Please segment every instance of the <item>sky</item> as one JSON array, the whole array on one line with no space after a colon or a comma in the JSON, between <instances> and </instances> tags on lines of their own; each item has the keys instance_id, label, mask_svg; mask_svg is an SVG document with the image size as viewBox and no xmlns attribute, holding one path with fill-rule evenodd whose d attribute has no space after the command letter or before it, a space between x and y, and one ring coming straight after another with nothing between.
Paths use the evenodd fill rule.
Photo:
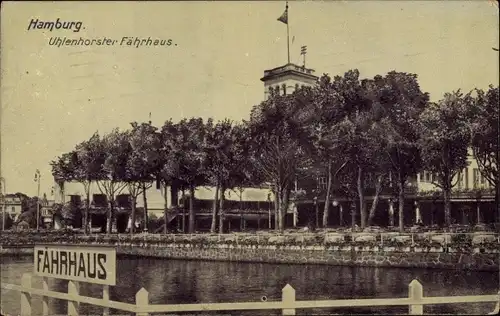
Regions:
<instances>
[{"instance_id":1,"label":"sky","mask_svg":"<svg viewBox=\"0 0 500 316\"><path fill-rule=\"evenodd\" d=\"M148 121L150 112L152 124L160 126L167 120L194 116L206 118L239 120L248 118L251 107L264 99L263 71L283 65L287 62L286 25L276 20L285 10L284 1L156 2L34 2L3 2L1 14L1 117L1 176L5 178L7 193L23 192L31 196L37 195L37 185L34 181L35 170L39 169L42 177L40 195L46 193L49 199L53 181L49 162L98 131L101 135L115 128L127 129L133 121ZM289 6L289 21L291 62L301 65L300 46L307 45L306 66L315 69L317 74L341 75L351 69L358 69L364 79L393 70L417 74L422 90L430 93L432 100L438 100L444 93L460 89L468 91L474 88L486 89L489 84L499 85L499 55L492 47L499 48L498 7L487 0L459 1L290 1ZM48 44L50 37L65 37L73 39L107 37L119 41L124 37L171 39L173 44L169 47L83 46L53 47ZM58 18L62 21L81 21L84 27L78 32L67 30L26 30L32 18L52 22Z\"/></svg>"}]
</instances>

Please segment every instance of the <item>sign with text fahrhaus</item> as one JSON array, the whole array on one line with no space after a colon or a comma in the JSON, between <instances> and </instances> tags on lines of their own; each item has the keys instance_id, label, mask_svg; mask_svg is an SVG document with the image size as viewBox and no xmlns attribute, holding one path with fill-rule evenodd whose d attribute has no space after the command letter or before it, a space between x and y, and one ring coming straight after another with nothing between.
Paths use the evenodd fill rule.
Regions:
<instances>
[{"instance_id":1,"label":"sign with text fahrhaus","mask_svg":"<svg viewBox=\"0 0 500 316\"><path fill-rule=\"evenodd\" d=\"M106 285L116 285L116 252L115 248L95 247L51 246L45 246L39 245L34 247L34 274L39 276L48 277Z\"/></svg>"}]
</instances>

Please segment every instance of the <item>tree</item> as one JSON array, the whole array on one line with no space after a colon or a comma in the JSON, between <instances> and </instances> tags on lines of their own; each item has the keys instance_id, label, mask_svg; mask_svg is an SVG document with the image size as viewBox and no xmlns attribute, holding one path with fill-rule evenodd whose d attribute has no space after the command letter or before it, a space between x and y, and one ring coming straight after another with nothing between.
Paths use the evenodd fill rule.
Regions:
<instances>
[{"instance_id":1,"label":"tree","mask_svg":"<svg viewBox=\"0 0 500 316\"><path fill-rule=\"evenodd\" d=\"M144 199L144 222L148 223L147 208L147 199L146 192L152 185L154 178L154 174L158 167L160 159L159 154L160 142L160 138L157 132L157 128L148 123L139 124L136 122L131 123L132 128L128 135L129 147L128 156L126 160L126 169L124 177L124 181L127 185L131 201L131 224L130 234L134 233L136 217L136 208L138 196L142 194Z\"/></svg>"},{"instance_id":2,"label":"tree","mask_svg":"<svg viewBox=\"0 0 500 316\"><path fill-rule=\"evenodd\" d=\"M380 121L380 128L384 130L386 143L382 150L388 159L391 178L394 178L398 188L399 216L399 228L402 233L404 226L404 209L405 189L409 178L417 174L421 166L420 154L418 144L418 118L427 105L429 97L427 93L422 92L417 79L417 75L399 72L391 71L385 77L377 76L372 79L363 82L367 96L371 101L372 115Z\"/></svg>"},{"instance_id":3,"label":"tree","mask_svg":"<svg viewBox=\"0 0 500 316\"><path fill-rule=\"evenodd\" d=\"M278 214L278 231L284 231L284 220L289 204L290 194L294 181L299 170L304 169L311 163L311 159L305 153L310 150L311 138L307 126L304 121L311 117L311 110L306 105L310 102L309 89L301 89L300 93L286 96L273 95L267 100L256 106L252 110L250 120L248 124L250 132L252 158L255 166L262 171L266 181L272 185L276 200Z\"/></svg>"},{"instance_id":4,"label":"tree","mask_svg":"<svg viewBox=\"0 0 500 316\"><path fill-rule=\"evenodd\" d=\"M77 157L74 151L62 154L61 156L50 162L52 173L54 180L59 188L60 189L63 200L62 202L64 203L64 191L65 183L75 180L75 174L77 163Z\"/></svg>"},{"instance_id":5,"label":"tree","mask_svg":"<svg viewBox=\"0 0 500 316\"><path fill-rule=\"evenodd\" d=\"M76 146L75 151L71 152L71 166L73 169L73 179L81 183L84 187L85 196L83 224L85 234L87 234L89 230L88 226L89 222L90 196L90 190L92 183L100 179L103 175L103 171L102 167L105 160L105 154L102 142L98 133L95 133L89 140L81 143Z\"/></svg>"},{"instance_id":6,"label":"tree","mask_svg":"<svg viewBox=\"0 0 500 316\"><path fill-rule=\"evenodd\" d=\"M471 136L469 122L467 114L472 103L472 99L470 94L464 95L459 91L451 93L446 93L443 99L436 103L431 103L429 107L421 114L420 121L420 139L419 143L425 170L429 171L436 175L431 182L443 190L444 198L444 208L446 225L451 226L451 190L457 184L458 180L457 174L468 165L467 154Z\"/></svg>"},{"instance_id":7,"label":"tree","mask_svg":"<svg viewBox=\"0 0 500 316\"><path fill-rule=\"evenodd\" d=\"M483 177L487 179L491 186L495 187L497 206L499 202L498 197L499 178L498 167L499 160L498 155L500 150L498 138L500 134L499 125L499 87L490 86L488 91L476 90L477 94L472 107L470 115L472 130L472 138L471 142L473 154L478 164L479 169Z\"/></svg>"},{"instance_id":8,"label":"tree","mask_svg":"<svg viewBox=\"0 0 500 316\"><path fill-rule=\"evenodd\" d=\"M211 232L215 234L216 228L217 215L219 208L219 194L221 201L224 197L225 191L227 187L227 183L230 176L230 162L231 148L233 144L231 139L232 125L231 121L225 120L214 124L211 120L206 123L206 141L203 147L205 157L203 160L205 164L205 172L207 176L207 180L209 184L215 187L215 191L213 207L212 211ZM220 221L220 227L222 227L222 215Z\"/></svg>"},{"instance_id":9,"label":"tree","mask_svg":"<svg viewBox=\"0 0 500 316\"><path fill-rule=\"evenodd\" d=\"M204 160L206 156L203 151L203 147L206 141L206 135L205 124L201 118L182 119L179 123L166 122L162 129L162 168L160 173L164 182L172 182L177 186L186 187L189 191L189 198L190 202L189 209L189 232L193 233L195 229L194 197L196 187L206 183L206 178L204 172L205 163Z\"/></svg>"},{"instance_id":10,"label":"tree","mask_svg":"<svg viewBox=\"0 0 500 316\"><path fill-rule=\"evenodd\" d=\"M164 208L164 233L168 233L168 196L167 187L170 187L170 194L173 208L178 208L178 194L179 188L185 185L180 179L181 167L180 169L181 158L183 154L178 148L177 141L178 134L177 124L168 119L164 124L159 135L160 142L159 151L159 161L156 172L158 186L163 186Z\"/></svg>"},{"instance_id":11,"label":"tree","mask_svg":"<svg viewBox=\"0 0 500 316\"><path fill-rule=\"evenodd\" d=\"M126 187L126 183L122 181L126 178L126 173L127 159L131 150L128 138L128 133L122 132L115 128L111 133L104 136L103 137L100 143L104 152L104 160L99 180L97 184L100 191L107 196L109 207L107 211L107 232L109 235L112 231L114 215L115 197Z\"/></svg>"},{"instance_id":12,"label":"tree","mask_svg":"<svg viewBox=\"0 0 500 316\"><path fill-rule=\"evenodd\" d=\"M237 189L237 193L240 198L240 212L244 212L241 208L242 204L242 194L245 186L259 185L263 183L264 179L261 172L254 166L250 158L250 153L249 130L245 124L241 123L232 126L232 128L229 134L230 142L230 146L228 152L227 164L225 168L227 171L227 176L223 178L221 194L219 201L221 214L219 224L219 231L222 232L223 230L224 209L223 205L225 196L225 190L232 190Z\"/></svg>"},{"instance_id":13,"label":"tree","mask_svg":"<svg viewBox=\"0 0 500 316\"><path fill-rule=\"evenodd\" d=\"M354 74L351 72L347 72L344 78L336 76L334 83L329 76L325 75L320 79L317 87L313 90L314 96L311 105L315 114L311 128L312 138L315 149L315 163L321 166L326 170L327 184L322 224L325 228L328 222L329 210L333 179L348 163L348 157L343 154L343 146L345 143L339 127L345 115L345 107L343 103L346 100L341 93L347 91L336 89L341 86L343 79L348 80L349 76Z\"/></svg>"}]
</instances>

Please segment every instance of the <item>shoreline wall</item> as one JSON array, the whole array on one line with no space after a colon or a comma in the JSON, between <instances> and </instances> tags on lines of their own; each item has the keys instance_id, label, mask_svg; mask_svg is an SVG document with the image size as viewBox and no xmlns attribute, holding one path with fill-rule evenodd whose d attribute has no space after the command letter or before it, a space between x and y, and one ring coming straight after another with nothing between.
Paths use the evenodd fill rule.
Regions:
<instances>
[{"instance_id":1,"label":"shoreline wall","mask_svg":"<svg viewBox=\"0 0 500 316\"><path fill-rule=\"evenodd\" d=\"M402 249L397 249L393 247L338 247L274 245L264 245L260 246L252 245L204 244L189 243L147 244L117 243L113 244L88 242L75 244L65 243L49 243L55 245L62 245L116 247L118 256L146 257L172 259L244 262L291 264L313 264L347 266L385 267L418 268L459 269L481 271L499 271L499 253L463 252L455 252L449 248L421 248L409 247ZM33 246L23 245L3 246L0 250L1 256L20 256L33 254Z\"/></svg>"}]
</instances>

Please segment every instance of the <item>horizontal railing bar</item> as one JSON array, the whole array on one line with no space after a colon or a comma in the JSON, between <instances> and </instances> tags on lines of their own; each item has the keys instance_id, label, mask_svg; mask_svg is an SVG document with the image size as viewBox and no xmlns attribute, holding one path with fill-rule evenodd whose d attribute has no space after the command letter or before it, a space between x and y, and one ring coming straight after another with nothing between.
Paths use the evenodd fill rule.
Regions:
<instances>
[{"instance_id":1,"label":"horizontal railing bar","mask_svg":"<svg viewBox=\"0 0 500 316\"><path fill-rule=\"evenodd\" d=\"M132 304L114 301L105 301L101 299L85 296L76 296L65 293L52 291L46 291L42 289L30 288L25 288L19 285L7 284L1 283L1 288L6 289L19 291L41 296L49 297L67 301L76 301L82 303L104 307L108 307L114 309L132 312L136 312L136 305Z\"/></svg>"},{"instance_id":2,"label":"horizontal railing bar","mask_svg":"<svg viewBox=\"0 0 500 316\"><path fill-rule=\"evenodd\" d=\"M262 310L275 309L277 310L287 308L295 308L290 304L285 304L281 301L277 301L275 302L248 302L226 303L211 303L189 304L164 304L144 306L144 307L139 306L137 310L138 312L149 313L172 312L184 312L207 311L217 311L240 310Z\"/></svg>"},{"instance_id":3,"label":"horizontal railing bar","mask_svg":"<svg viewBox=\"0 0 500 316\"><path fill-rule=\"evenodd\" d=\"M444 304L469 303L473 303L496 302L500 301L499 295L481 295L477 296L461 296L439 297L424 297L422 300L425 305L429 305L433 304L437 305ZM420 304L419 302L415 304Z\"/></svg>"},{"instance_id":4,"label":"horizontal railing bar","mask_svg":"<svg viewBox=\"0 0 500 316\"><path fill-rule=\"evenodd\" d=\"M132 312L154 313L169 312L221 311L236 310L300 309L313 308L355 307L376 306L398 306L421 305L436 305L445 304L470 303L499 302L499 294L493 295L463 296L437 297L424 297L420 300L416 300L407 298L365 299L317 300L319 301L296 301L288 303L280 301L268 302L248 302L226 303L179 304L163 304L142 306L114 301L105 301L100 299L84 296L75 296L65 293L32 288L25 288L19 285L1 283L1 288L4 289L14 290L68 301L75 301L88 304L120 310Z\"/></svg>"},{"instance_id":5,"label":"horizontal railing bar","mask_svg":"<svg viewBox=\"0 0 500 316\"><path fill-rule=\"evenodd\" d=\"M297 301L286 304L280 301L272 302L254 302L232 303L216 303L192 304L150 305L146 307L139 308L139 311L152 313L157 312L179 312L208 311L241 310L287 309L316 308L345 307L350 307L354 306L358 307L375 306L400 306L419 305L442 304L465 303L497 302L499 298L498 295L485 295L483 296L468 296L446 297L425 297L421 300L415 300L408 298L369 299L324 300L312 301Z\"/></svg>"}]
</instances>

